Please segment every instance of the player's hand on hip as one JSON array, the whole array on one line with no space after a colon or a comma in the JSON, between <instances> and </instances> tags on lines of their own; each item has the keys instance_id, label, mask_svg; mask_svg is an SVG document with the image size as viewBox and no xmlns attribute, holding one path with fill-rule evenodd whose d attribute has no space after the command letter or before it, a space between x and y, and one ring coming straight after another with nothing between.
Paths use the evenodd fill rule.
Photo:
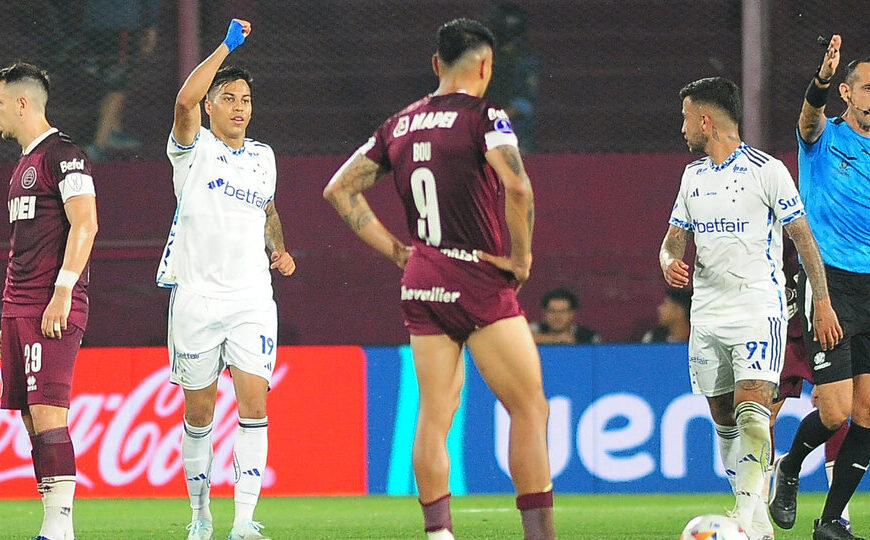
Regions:
<instances>
[{"instance_id":1,"label":"player's hand on hip","mask_svg":"<svg viewBox=\"0 0 870 540\"><path fill-rule=\"evenodd\" d=\"M270 269L277 269L283 276L289 276L294 273L296 266L295 261L288 251L281 252L273 251L271 255L271 262Z\"/></svg>"},{"instance_id":2,"label":"player's hand on hip","mask_svg":"<svg viewBox=\"0 0 870 540\"><path fill-rule=\"evenodd\" d=\"M71 290L63 288L56 288L53 296L43 314L41 324L41 330L44 337L52 339L61 339L63 331L67 330L67 322L71 307Z\"/></svg>"},{"instance_id":3,"label":"player's hand on hip","mask_svg":"<svg viewBox=\"0 0 870 540\"><path fill-rule=\"evenodd\" d=\"M504 271L512 273L518 282L517 290L529 279L532 260L531 252L524 256L511 257L503 256L498 256L479 250L475 250L474 254L481 260L489 263Z\"/></svg>"},{"instance_id":4,"label":"player's hand on hip","mask_svg":"<svg viewBox=\"0 0 870 540\"><path fill-rule=\"evenodd\" d=\"M664 279L669 286L677 288L682 288L689 284L689 267L685 262L679 259L672 259L663 269Z\"/></svg>"},{"instance_id":5,"label":"player's hand on hip","mask_svg":"<svg viewBox=\"0 0 870 540\"><path fill-rule=\"evenodd\" d=\"M838 66L840 59L841 36L834 34L830 41L824 58L821 65L820 65L818 74L820 78L827 79L833 76Z\"/></svg>"},{"instance_id":6,"label":"player's hand on hip","mask_svg":"<svg viewBox=\"0 0 870 540\"><path fill-rule=\"evenodd\" d=\"M247 21L233 18L228 28L226 36L223 42L229 50L229 52L233 52L237 47L243 43L251 31L251 24Z\"/></svg>"},{"instance_id":7,"label":"player's hand on hip","mask_svg":"<svg viewBox=\"0 0 870 540\"><path fill-rule=\"evenodd\" d=\"M829 298L814 302L813 324L814 328L814 340L819 342L823 350L829 350L835 347L844 334L837 316L832 307Z\"/></svg>"},{"instance_id":8,"label":"player's hand on hip","mask_svg":"<svg viewBox=\"0 0 870 540\"><path fill-rule=\"evenodd\" d=\"M393 245L393 260L400 269L404 269L410 256L413 251L413 246L406 245L398 243Z\"/></svg>"}]
</instances>

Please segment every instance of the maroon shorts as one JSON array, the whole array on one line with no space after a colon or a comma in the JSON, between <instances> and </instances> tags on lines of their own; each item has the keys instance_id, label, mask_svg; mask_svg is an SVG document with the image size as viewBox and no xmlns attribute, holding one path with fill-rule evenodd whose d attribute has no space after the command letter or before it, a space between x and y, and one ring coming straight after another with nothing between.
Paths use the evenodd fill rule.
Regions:
<instances>
[{"instance_id":1,"label":"maroon shorts","mask_svg":"<svg viewBox=\"0 0 870 540\"><path fill-rule=\"evenodd\" d=\"M401 283L401 304L405 324L411 335L429 335L446 334L456 341L464 342L475 329L489 325L499 320L524 314L516 295L516 282L511 275L488 263L463 260L449 257L433 247L416 246L407 263Z\"/></svg>"},{"instance_id":2,"label":"maroon shorts","mask_svg":"<svg viewBox=\"0 0 870 540\"><path fill-rule=\"evenodd\" d=\"M797 338L789 335L786 343L785 360L780 377L780 382L778 396L774 401L778 402L790 397L799 397L802 392L803 381L807 381L813 384L813 374L808 361L806 353L806 348L802 338Z\"/></svg>"},{"instance_id":3,"label":"maroon shorts","mask_svg":"<svg viewBox=\"0 0 870 540\"><path fill-rule=\"evenodd\" d=\"M0 408L22 410L33 404L49 405L69 408L74 364L83 336L83 330L69 323L60 340L46 338L41 335L41 318L20 318L2 317L2 350L0 350L0 373L2 373L2 398L0 398Z\"/></svg>"}]
</instances>

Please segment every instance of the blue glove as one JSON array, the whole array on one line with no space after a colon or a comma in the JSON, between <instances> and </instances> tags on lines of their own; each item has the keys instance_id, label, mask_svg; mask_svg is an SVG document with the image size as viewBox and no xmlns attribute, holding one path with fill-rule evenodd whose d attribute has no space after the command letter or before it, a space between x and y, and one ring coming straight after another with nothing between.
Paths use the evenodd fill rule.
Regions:
<instances>
[{"instance_id":1,"label":"blue glove","mask_svg":"<svg viewBox=\"0 0 870 540\"><path fill-rule=\"evenodd\" d=\"M232 20L229 26L226 37L223 43L226 44L230 52L231 52L244 42L245 38L242 24L236 20Z\"/></svg>"}]
</instances>

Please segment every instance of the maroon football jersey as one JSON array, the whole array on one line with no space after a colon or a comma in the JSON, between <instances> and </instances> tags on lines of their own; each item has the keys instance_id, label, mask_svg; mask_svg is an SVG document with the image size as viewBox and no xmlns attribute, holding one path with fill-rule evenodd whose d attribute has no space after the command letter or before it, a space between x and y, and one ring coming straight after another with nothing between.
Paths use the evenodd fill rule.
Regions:
<instances>
[{"instance_id":1,"label":"maroon football jersey","mask_svg":"<svg viewBox=\"0 0 870 540\"><path fill-rule=\"evenodd\" d=\"M505 254L499 205L502 186L494 171L486 162L485 152L504 143L516 146L516 139L506 113L499 107L484 99L460 93L438 96L428 96L412 104L386 121L362 149L368 158L393 171L396 188L404 204L408 229L414 241L453 252L455 258L463 258L476 249L499 255Z\"/></svg>"},{"instance_id":2,"label":"maroon football jersey","mask_svg":"<svg viewBox=\"0 0 870 540\"><path fill-rule=\"evenodd\" d=\"M19 159L9 184L8 204L11 227L11 242L3 300L3 317L41 317L54 292L54 283L62 265L70 224L66 217L60 182L65 182L67 196L73 195L85 185L88 193L92 191L91 166L87 156L63 133L53 132L38 143L36 147ZM86 325L88 310L87 294L88 270L87 264L73 290L71 310L68 321L84 329Z\"/></svg>"}]
</instances>

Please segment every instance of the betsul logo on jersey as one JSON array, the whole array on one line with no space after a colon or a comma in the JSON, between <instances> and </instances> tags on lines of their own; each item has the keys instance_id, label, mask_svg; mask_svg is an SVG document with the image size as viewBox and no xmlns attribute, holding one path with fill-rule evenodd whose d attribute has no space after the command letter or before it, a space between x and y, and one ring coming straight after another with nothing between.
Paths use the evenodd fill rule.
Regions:
<instances>
[{"instance_id":1,"label":"betsul logo on jersey","mask_svg":"<svg viewBox=\"0 0 870 540\"><path fill-rule=\"evenodd\" d=\"M782 210L787 210L790 208L796 207L799 203L800 200L798 194L793 197L788 199L778 199L778 203Z\"/></svg>"},{"instance_id":2,"label":"betsul logo on jersey","mask_svg":"<svg viewBox=\"0 0 870 540\"><path fill-rule=\"evenodd\" d=\"M740 233L745 232L745 228L749 221L743 221L738 218L733 219L723 217L708 221L703 221L693 220L692 226L695 233Z\"/></svg>"}]
</instances>

